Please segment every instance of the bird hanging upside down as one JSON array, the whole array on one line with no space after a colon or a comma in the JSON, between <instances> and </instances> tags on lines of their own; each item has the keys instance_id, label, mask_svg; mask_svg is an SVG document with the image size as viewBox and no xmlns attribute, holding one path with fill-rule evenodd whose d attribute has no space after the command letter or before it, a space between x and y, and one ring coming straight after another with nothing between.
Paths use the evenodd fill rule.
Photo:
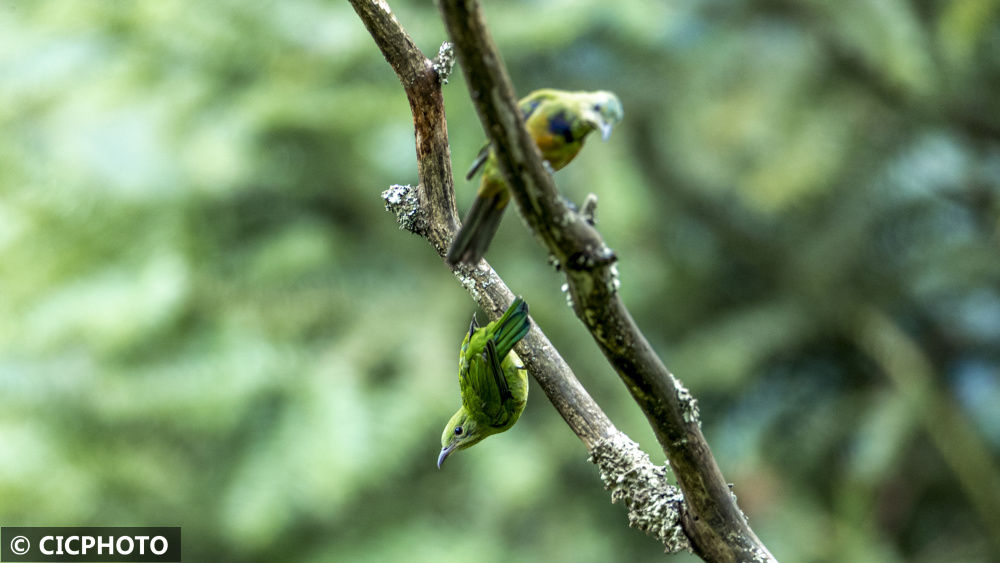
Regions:
<instances>
[{"instance_id":1,"label":"bird hanging upside down","mask_svg":"<svg viewBox=\"0 0 1000 563\"><path fill-rule=\"evenodd\" d=\"M519 296L498 320L480 329L474 318L460 348L459 361L459 377L462 405L445 426L442 436L442 447L437 462L439 468L448 456L456 450L465 449L494 434L506 431L515 424L525 407L528 391L527 374L512 347L529 331L528 306Z\"/></svg>"},{"instance_id":2,"label":"bird hanging upside down","mask_svg":"<svg viewBox=\"0 0 1000 563\"><path fill-rule=\"evenodd\" d=\"M553 171L561 169L578 154L589 132L597 130L605 141L609 138L613 127L623 118L623 109L616 95L607 91L585 92L572 92L550 89L541 89L533 92L518 103L527 128L540 150L542 157ZM491 148L488 144L480 152L467 175L470 180L481 168L483 172L478 192L461 228L450 246L446 259L449 264L475 264L482 258L497 229L510 195Z\"/></svg>"}]
</instances>

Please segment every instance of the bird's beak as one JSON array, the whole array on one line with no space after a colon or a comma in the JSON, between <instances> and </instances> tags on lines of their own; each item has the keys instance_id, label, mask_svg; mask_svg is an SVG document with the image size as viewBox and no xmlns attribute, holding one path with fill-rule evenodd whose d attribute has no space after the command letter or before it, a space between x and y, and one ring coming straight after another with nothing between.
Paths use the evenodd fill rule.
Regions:
<instances>
[{"instance_id":1,"label":"bird's beak","mask_svg":"<svg viewBox=\"0 0 1000 563\"><path fill-rule=\"evenodd\" d=\"M445 460L455 448L454 445L450 445L441 449L440 453L437 460L437 467L440 469L442 465Z\"/></svg>"},{"instance_id":2,"label":"bird's beak","mask_svg":"<svg viewBox=\"0 0 1000 563\"><path fill-rule=\"evenodd\" d=\"M599 127L601 134L602 140L606 142L611 136L613 124L606 122L600 122Z\"/></svg>"}]
</instances>

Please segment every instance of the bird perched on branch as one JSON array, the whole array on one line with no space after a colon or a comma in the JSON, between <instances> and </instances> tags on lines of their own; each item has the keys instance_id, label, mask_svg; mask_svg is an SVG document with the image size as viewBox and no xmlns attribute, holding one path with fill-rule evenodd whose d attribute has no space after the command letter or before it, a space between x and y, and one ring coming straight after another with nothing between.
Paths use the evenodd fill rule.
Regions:
<instances>
[{"instance_id":1,"label":"bird perched on branch","mask_svg":"<svg viewBox=\"0 0 1000 563\"><path fill-rule=\"evenodd\" d=\"M462 405L445 426L441 439L442 447L437 462L439 468L448 456L455 451L467 448L494 434L506 431L514 425L525 407L528 391L527 374L512 347L529 331L528 306L519 296L500 318L481 329L474 318L460 348L459 359L459 381Z\"/></svg>"},{"instance_id":2,"label":"bird perched on branch","mask_svg":"<svg viewBox=\"0 0 1000 563\"><path fill-rule=\"evenodd\" d=\"M576 156L590 131L599 131L603 140L609 139L613 126L623 118L623 109L618 99L613 93L605 91L587 92L572 92L550 89L535 90L518 103L527 128L540 150L542 157L553 171L561 169ZM451 266L458 263L475 264L481 259L494 235L510 198L508 189L490 146L486 145L480 152L467 175L470 180L481 168L483 173L478 192L461 228L450 246L446 259Z\"/></svg>"}]
</instances>

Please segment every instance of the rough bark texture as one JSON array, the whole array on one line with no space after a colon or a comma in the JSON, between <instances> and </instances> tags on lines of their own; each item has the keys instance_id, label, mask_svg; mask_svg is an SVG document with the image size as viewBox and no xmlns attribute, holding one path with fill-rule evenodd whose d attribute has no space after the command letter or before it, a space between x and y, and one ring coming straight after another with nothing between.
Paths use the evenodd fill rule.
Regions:
<instances>
[{"instance_id":1,"label":"rough bark texture","mask_svg":"<svg viewBox=\"0 0 1000 563\"><path fill-rule=\"evenodd\" d=\"M455 204L452 172L439 69L443 66L439 56L437 63L425 57L399 23L385 2L377 0L351 0L352 5L401 82L413 113L420 185L416 187L395 185L383 193L387 208L395 214L401 227L426 238L442 258L459 226ZM576 378L569 366L535 323L515 349L534 378L560 414L589 450L618 431ZM488 267L473 268L457 267L454 273L479 306L493 319L498 318L513 300L514 295L493 269Z\"/></svg>"},{"instance_id":2,"label":"rough bark texture","mask_svg":"<svg viewBox=\"0 0 1000 563\"><path fill-rule=\"evenodd\" d=\"M662 364L619 299L615 256L585 216L568 208L559 195L518 112L513 88L475 2L443 0L440 8L461 59L472 97L519 208L535 235L548 247L566 273L573 306L649 420L674 469L683 494L666 482L664 469L652 466L646 455L614 427L536 324L516 348L517 352L550 401L588 449L615 501L624 500L629 510L629 523L653 534L672 551L691 549L708 561L761 561L774 560L746 523L701 434L696 401ZM439 70L448 67L445 47L435 64L418 50L383 0L350 0L403 85L413 113L420 186L393 186L383 194L387 209L395 213L402 227L426 238L443 258L458 226ZM488 265L475 268L458 266L454 271L463 286L492 318L497 318L514 298L512 292Z\"/></svg>"},{"instance_id":3,"label":"rough bark texture","mask_svg":"<svg viewBox=\"0 0 1000 563\"><path fill-rule=\"evenodd\" d=\"M649 420L673 468L688 505L682 522L696 552L709 561L750 561L774 559L748 525L718 467L701 432L699 420L693 415L692 399L656 355L620 299L614 254L583 216L567 207L558 193L534 143L523 124L512 84L482 17L478 3L471 0L440 0L440 8L466 77L470 93L518 207L526 221L565 270L574 309Z\"/></svg>"}]
</instances>

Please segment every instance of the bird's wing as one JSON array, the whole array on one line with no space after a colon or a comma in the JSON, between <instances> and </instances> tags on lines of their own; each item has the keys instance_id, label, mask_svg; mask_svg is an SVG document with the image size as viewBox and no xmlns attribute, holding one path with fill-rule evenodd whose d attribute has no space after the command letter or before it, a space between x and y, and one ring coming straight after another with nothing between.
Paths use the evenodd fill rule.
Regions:
<instances>
[{"instance_id":1,"label":"bird's wing","mask_svg":"<svg viewBox=\"0 0 1000 563\"><path fill-rule=\"evenodd\" d=\"M498 391L499 397L501 402L511 399L512 395L502 368L502 360L499 356L494 339L489 339L486 344L485 353L489 369L493 377L494 383Z\"/></svg>"},{"instance_id":2,"label":"bird's wing","mask_svg":"<svg viewBox=\"0 0 1000 563\"><path fill-rule=\"evenodd\" d=\"M530 94L521 100L518 105L524 120L526 120L530 117L543 101L553 98L554 96L549 90L540 90ZM475 174L479 171L488 158L490 153L490 144L486 143L480 150L466 175L466 180L471 180Z\"/></svg>"},{"instance_id":3,"label":"bird's wing","mask_svg":"<svg viewBox=\"0 0 1000 563\"><path fill-rule=\"evenodd\" d=\"M519 108L522 114L522 119L527 120L541 104L544 101L551 98L549 94L540 92L536 92L519 101Z\"/></svg>"},{"instance_id":4,"label":"bird's wing","mask_svg":"<svg viewBox=\"0 0 1000 563\"><path fill-rule=\"evenodd\" d=\"M465 377L460 381L463 405L475 417L485 419L486 424L493 426L501 426L507 421L508 415L504 407L504 403L511 395L497 357L495 344L488 340L481 352L470 357L466 369L461 373Z\"/></svg>"}]
</instances>

